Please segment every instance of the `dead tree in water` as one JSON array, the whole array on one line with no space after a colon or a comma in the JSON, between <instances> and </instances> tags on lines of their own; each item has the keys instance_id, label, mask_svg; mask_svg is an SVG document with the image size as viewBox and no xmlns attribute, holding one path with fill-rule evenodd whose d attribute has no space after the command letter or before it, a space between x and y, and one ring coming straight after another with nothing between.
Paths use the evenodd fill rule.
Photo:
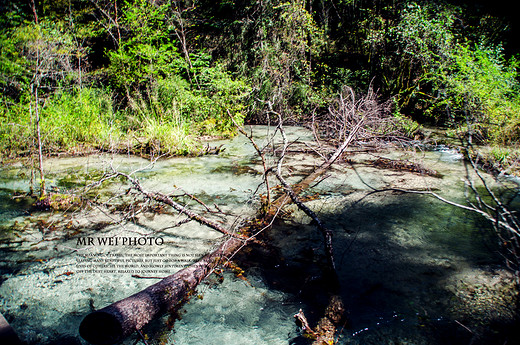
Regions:
<instances>
[{"instance_id":1,"label":"dead tree in water","mask_svg":"<svg viewBox=\"0 0 520 345\"><path fill-rule=\"evenodd\" d=\"M232 237L226 241L214 252L205 256L194 264L129 297L112 304L102 309L87 315L80 325L79 332L84 339L93 344L115 344L121 341L126 337L145 326L150 321L168 311L173 310L188 299L190 295L201 281L205 278L220 264L226 262L227 258L241 248L247 241Z\"/></svg>"},{"instance_id":2,"label":"dead tree in water","mask_svg":"<svg viewBox=\"0 0 520 345\"><path fill-rule=\"evenodd\" d=\"M275 175L283 187L285 192L296 206L312 219L318 230L323 234L327 263L325 273L330 285L328 289L330 295L328 305L323 316L320 320L315 331L310 327L302 309L294 316L298 322L302 325L302 331L315 340L313 344L317 345L334 343L336 328L342 322L344 322L344 313L345 311L341 296L339 294L339 280L336 270L332 240L332 231L326 228L325 224L318 218L317 214L304 204L295 191L287 182L282 175L282 169L283 161L288 146L288 142L282 125L282 120L280 117L280 130L284 141L282 152L275 171ZM327 162L327 167L331 165L350 143L363 123L364 118L363 116L336 152Z\"/></svg>"},{"instance_id":3,"label":"dead tree in water","mask_svg":"<svg viewBox=\"0 0 520 345\"><path fill-rule=\"evenodd\" d=\"M258 233L266 229L277 215L280 209L292 201L318 224L318 229L323 233L330 273L335 277L335 269L332 242L332 234L311 210L302 203L298 195L309 187L311 183L326 172L330 167L358 137L364 127L366 118L373 112L377 112L377 108L362 109L353 105L350 110L361 115L352 125L335 150L321 165L295 185L289 185L283 177L281 172L288 142L284 137L284 145L276 165L268 168L264 159L264 179L269 172L274 172L282 185L284 192L268 206L267 212L263 214L263 223L267 225L253 233L240 235L180 205L164 194L144 190L137 180L125 174L115 173L114 176L123 176L132 184L132 188L147 198L172 207L177 211L198 222L224 234L227 238L214 252L205 256L194 264L127 298L87 315L80 325L80 335L92 344L115 344L132 333L139 330L153 319L164 313L177 307L189 298L191 292L220 264L230 259L239 250L254 240ZM325 313L316 330L316 344L333 342L336 326L341 320L344 309L339 296L333 293ZM285 138L285 134L280 120L279 129ZM262 150L254 143L257 153L262 154ZM305 319L302 311L301 316L300 322ZM344 113L352 116L351 112Z\"/></svg>"},{"instance_id":4,"label":"dead tree in water","mask_svg":"<svg viewBox=\"0 0 520 345\"><path fill-rule=\"evenodd\" d=\"M87 315L80 325L80 334L84 339L93 344L115 344L134 332L140 329L153 319L174 308L186 300L199 283L211 273L213 269L230 258L239 250L255 238L256 233L249 236L240 236L174 202L171 198L163 194L145 191L137 180L127 175L120 173L115 173L112 177L121 176L126 177L133 184L133 188L149 198L172 207L179 212L198 222L222 233L229 237L216 251L204 257L196 263L168 277L140 292L97 311ZM308 176L292 189L301 191L308 187L310 183L328 168L341 154L348 145L341 145L334 154L313 173ZM286 205L292 199L284 194L273 202L269 211L265 217L264 222L269 223L277 214L277 210Z\"/></svg>"}]
</instances>

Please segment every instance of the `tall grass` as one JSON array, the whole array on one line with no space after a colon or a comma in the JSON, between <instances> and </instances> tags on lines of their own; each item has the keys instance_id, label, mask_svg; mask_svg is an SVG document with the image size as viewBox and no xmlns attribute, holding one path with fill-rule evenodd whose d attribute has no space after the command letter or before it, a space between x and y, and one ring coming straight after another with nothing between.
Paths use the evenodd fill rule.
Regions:
<instances>
[{"instance_id":1,"label":"tall grass","mask_svg":"<svg viewBox=\"0 0 520 345\"><path fill-rule=\"evenodd\" d=\"M29 149L33 146L34 136L31 125L31 120L29 104L24 102L16 103L9 102L8 98L2 98L2 103L0 107L0 157L5 156L9 156L13 154L23 154L28 153Z\"/></svg>"},{"instance_id":2,"label":"tall grass","mask_svg":"<svg viewBox=\"0 0 520 345\"><path fill-rule=\"evenodd\" d=\"M99 145L107 139L114 121L114 116L110 94L106 91L98 89L84 88L73 92L69 92L61 91L53 95L46 103L41 112L42 116L41 124L41 128L43 135L43 145L48 150L67 150L79 144L84 144Z\"/></svg>"},{"instance_id":3,"label":"tall grass","mask_svg":"<svg viewBox=\"0 0 520 345\"><path fill-rule=\"evenodd\" d=\"M202 148L197 138L201 136L217 136L224 137L234 135L236 131L233 121L229 118L228 111L234 115L234 120L239 123L243 122L243 113L244 105L249 89L244 81L232 79L229 75L218 67L205 69L198 77L198 84L196 88L180 76L174 75L150 83L145 90L135 92L128 97L129 106L118 114L123 130L128 131L133 139L131 145L135 146L136 151L158 154L196 154Z\"/></svg>"},{"instance_id":4,"label":"tall grass","mask_svg":"<svg viewBox=\"0 0 520 345\"><path fill-rule=\"evenodd\" d=\"M127 107L116 111L110 90L96 88L60 89L39 101L40 124L44 152L72 151L79 147L94 147L150 154L197 154L202 146L197 139L201 136L231 136L236 132L233 122L229 117L228 112L233 114L235 122L242 123L245 100L250 89L243 80L235 80L219 67L208 67L198 77L197 87L176 75L150 82L145 88L129 94ZM17 103L10 102L5 98L0 106L0 148L3 155L15 155L25 152L30 153L34 148L35 126L35 98L28 94Z\"/></svg>"},{"instance_id":5,"label":"tall grass","mask_svg":"<svg viewBox=\"0 0 520 345\"><path fill-rule=\"evenodd\" d=\"M244 118L245 104L250 91L248 84L243 79L234 79L218 65L217 66L204 68L197 77L197 85L191 85L185 80L177 76L172 76L157 82L157 100L164 106L175 110L178 117L182 122L189 125L192 132L201 135L210 135L227 136L234 135L236 131L233 121L229 118L228 111L234 116L234 120L238 123L242 123Z\"/></svg>"},{"instance_id":6,"label":"tall grass","mask_svg":"<svg viewBox=\"0 0 520 345\"><path fill-rule=\"evenodd\" d=\"M115 119L110 95L108 91L91 88L85 88L71 91L60 90L47 98L39 100L40 124L42 135L42 144L45 152L56 151L67 151L79 145L85 145L98 146L112 136L115 130L114 123ZM0 148L3 155L14 155L30 151L34 147L35 125L35 99L27 95L17 103L8 103L5 98L0 110Z\"/></svg>"}]
</instances>

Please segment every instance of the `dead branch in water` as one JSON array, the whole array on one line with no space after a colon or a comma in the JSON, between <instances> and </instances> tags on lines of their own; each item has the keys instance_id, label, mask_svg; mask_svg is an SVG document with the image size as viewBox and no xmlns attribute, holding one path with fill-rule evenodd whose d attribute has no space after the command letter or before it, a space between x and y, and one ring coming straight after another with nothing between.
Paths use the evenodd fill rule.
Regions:
<instances>
[{"instance_id":1,"label":"dead branch in water","mask_svg":"<svg viewBox=\"0 0 520 345\"><path fill-rule=\"evenodd\" d=\"M313 345L329 344L333 343L336 332L336 327L344 317L344 311L342 299L337 293L339 289L339 280L337 276L334 259L332 239L332 231L326 228L315 212L305 205L292 188L283 177L281 172L283 159L288 145L284 129L280 123L280 128L284 141L284 145L275 174L282 185L286 193L297 206L302 211L311 218L324 237L326 255L327 257L327 266L326 273L328 276L330 283L329 289L332 294L324 315L320 320L315 332L310 326L306 319L302 309L294 316L302 326L302 331L307 335L314 339ZM338 150L343 151L347 146L342 144ZM331 157L335 160L337 158Z\"/></svg>"},{"instance_id":2,"label":"dead branch in water","mask_svg":"<svg viewBox=\"0 0 520 345\"><path fill-rule=\"evenodd\" d=\"M327 171L354 141L368 138L366 123L372 120L376 115L379 119L381 109L373 94L369 92L368 96L361 98L359 103L355 101L353 92L350 88L351 101L345 101L340 94L338 102L339 108L335 111L329 110L337 127L336 137L342 140L333 154L316 170L294 186L290 186L282 176L282 166L288 146L288 141L283 128L281 116L279 115L279 127L283 140L283 146L276 169L272 169L283 187L285 192L297 206L301 210L312 219L317 228L323 234L327 263L327 273L331 284L329 288L330 297L328 305L315 330L310 327L302 310L294 316L301 324L304 333L311 336L315 340L312 345L330 344L334 343L338 325L345 324L344 315L345 311L341 296L338 294L339 288L339 281L335 267L332 239L332 231L328 229L315 213L300 200L298 194L305 189L316 179Z\"/></svg>"},{"instance_id":3,"label":"dead branch in water","mask_svg":"<svg viewBox=\"0 0 520 345\"><path fill-rule=\"evenodd\" d=\"M332 141L338 143L344 142L354 128L359 124L361 125L357 132L357 141L365 143L373 142L380 143L383 141L391 141L398 142L407 140L403 136L399 131L399 126L395 117L390 115L390 106L386 103L380 103L375 92L371 86L363 96L359 97L356 95L351 87L344 86L336 99L329 104L328 112L323 114L312 114L312 126L313 132L318 143L321 141Z\"/></svg>"},{"instance_id":4,"label":"dead branch in water","mask_svg":"<svg viewBox=\"0 0 520 345\"><path fill-rule=\"evenodd\" d=\"M156 317L179 306L188 299L196 287L219 265L231 259L239 250L253 241L258 234L270 227L282 208L292 200L298 207L314 220L324 237L325 248L328 256L328 269L334 278L332 281L331 298L322 318L316 327L316 344L331 344L334 340L337 326L343 321L344 307L338 294L338 281L335 269L332 240L332 232L325 227L316 214L301 201L298 195L309 187L313 182L327 171L344 153L349 146L355 141L368 138L366 123L380 109L374 98L366 97L358 103L340 102L340 107L347 107L340 112L344 118L339 118L336 113L332 114L336 120L343 121L337 147L331 155L322 154L326 158L323 163L298 183L290 186L282 176L282 167L288 145L281 119L278 126L285 143L280 151L273 146L273 155L279 154L277 165L269 168L264 152L244 130L238 126L240 132L248 138L262 160L264 171L263 178L267 188L267 208L262 213L261 223L265 225L260 229L246 235L240 235L176 202L169 196L159 192L146 191L135 177L119 172L115 172L107 176L102 180L118 177L123 177L132 184L132 189L149 199L171 207L178 212L203 225L224 234L226 238L217 249L190 266L129 297L114 303L85 317L80 326L80 333L82 337L93 344L115 344L130 334L139 330ZM283 187L283 193L275 200L269 203L271 190L267 176L269 172L274 172ZM312 330L307 322L306 329ZM239 230L248 230L247 226ZM270 108L272 115L276 113Z\"/></svg>"},{"instance_id":5,"label":"dead branch in water","mask_svg":"<svg viewBox=\"0 0 520 345\"><path fill-rule=\"evenodd\" d=\"M434 170L425 167L420 164L403 160L397 160L379 157L372 164L377 167L386 169L390 169L400 171L407 171L419 174L424 175L435 177L443 177L440 173Z\"/></svg>"},{"instance_id":6,"label":"dead branch in water","mask_svg":"<svg viewBox=\"0 0 520 345\"><path fill-rule=\"evenodd\" d=\"M418 194L431 196L449 205L477 214L485 219L491 224L496 235L500 246L503 250L502 255L505 261L506 267L515 274L518 286L520 283L520 222L517 211L512 210L511 203L520 193L518 190L514 191L510 190L511 197L499 196L490 186L479 169L477 162L471 158L471 155L467 155L466 174L464 179L466 203L456 202L430 190L413 190L394 188L376 189L368 186L373 189L372 193L391 191L406 193Z\"/></svg>"},{"instance_id":7,"label":"dead branch in water","mask_svg":"<svg viewBox=\"0 0 520 345\"><path fill-rule=\"evenodd\" d=\"M175 202L169 197L161 193L147 191L140 184L138 180L124 173L116 172L110 175L111 178L122 176L132 183L134 189L146 197L157 202L171 206L175 210L204 225L229 237L214 252L205 256L194 264L127 298L87 315L80 325L80 333L83 338L93 344L115 344L139 329L158 316L182 304L189 296L191 291L219 265L229 259L239 250L253 240L256 235L266 227L248 237L239 235ZM264 221L269 227L281 208L290 200L288 196L280 196L264 217ZM308 186L311 181L307 176L305 180ZM312 175L318 177L317 173Z\"/></svg>"}]
</instances>

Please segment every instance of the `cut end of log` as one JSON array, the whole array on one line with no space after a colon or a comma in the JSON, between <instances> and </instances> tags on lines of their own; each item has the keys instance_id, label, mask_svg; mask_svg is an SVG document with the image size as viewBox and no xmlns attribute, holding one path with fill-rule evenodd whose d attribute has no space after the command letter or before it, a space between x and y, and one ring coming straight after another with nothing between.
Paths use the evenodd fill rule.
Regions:
<instances>
[{"instance_id":1,"label":"cut end of log","mask_svg":"<svg viewBox=\"0 0 520 345\"><path fill-rule=\"evenodd\" d=\"M97 311L86 316L80 325L79 332L82 338L94 345L109 345L118 343L124 338L123 329L119 321L113 314Z\"/></svg>"},{"instance_id":2,"label":"cut end of log","mask_svg":"<svg viewBox=\"0 0 520 345\"><path fill-rule=\"evenodd\" d=\"M12 345L22 345L25 343L22 343L13 329L1 313L0 314L0 342L1 344Z\"/></svg>"}]
</instances>

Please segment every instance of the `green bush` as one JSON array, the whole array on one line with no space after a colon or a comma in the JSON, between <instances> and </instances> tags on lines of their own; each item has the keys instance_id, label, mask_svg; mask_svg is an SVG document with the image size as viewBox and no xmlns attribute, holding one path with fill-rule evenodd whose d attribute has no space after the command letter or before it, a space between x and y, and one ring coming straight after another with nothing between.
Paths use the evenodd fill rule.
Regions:
<instances>
[{"instance_id":1,"label":"green bush","mask_svg":"<svg viewBox=\"0 0 520 345\"><path fill-rule=\"evenodd\" d=\"M103 141L109 130L110 123L113 118L112 111L112 102L108 93L96 89L85 88L72 92L67 92L61 91L51 96L47 101L41 112L41 128L44 140L43 145L50 149L54 145L57 149L62 148L66 149L78 143L88 143L97 144Z\"/></svg>"},{"instance_id":2,"label":"green bush","mask_svg":"<svg viewBox=\"0 0 520 345\"><path fill-rule=\"evenodd\" d=\"M398 95L397 106L413 114L434 118L440 123L458 127L474 134L479 138L499 144L516 143L520 138L520 100L518 96L519 86L516 60L505 61L503 49L498 45L475 44L468 40L461 38L459 30L455 25L458 11L454 8L439 4L421 4L410 2L403 9L397 22L388 28L381 26L369 31L365 43L375 54L374 58L379 58L380 67L387 82L385 88ZM388 54L389 48L393 48L394 54Z\"/></svg>"},{"instance_id":3,"label":"green bush","mask_svg":"<svg viewBox=\"0 0 520 345\"><path fill-rule=\"evenodd\" d=\"M250 92L250 88L246 81L242 79L233 79L220 65L204 69L199 76L201 83L202 89L197 92L202 101L201 108L195 110L195 119L202 122L201 134L212 134L231 135L237 132L232 120L229 117L228 112L232 115L234 119L238 124L242 124L245 116L245 104ZM211 131L203 128L209 122L215 121L215 125Z\"/></svg>"},{"instance_id":4,"label":"green bush","mask_svg":"<svg viewBox=\"0 0 520 345\"><path fill-rule=\"evenodd\" d=\"M445 68L439 69L439 73L432 77L438 85L444 85L443 96L439 101L438 106L448 110L463 119L468 131L475 131L481 138L489 140L496 144L508 144L520 141L520 100L518 96L519 86L517 79L517 63L515 59L505 61L501 47L487 47L478 45L472 48L464 45L458 44L454 49L451 57L452 63Z\"/></svg>"},{"instance_id":5,"label":"green bush","mask_svg":"<svg viewBox=\"0 0 520 345\"><path fill-rule=\"evenodd\" d=\"M184 125L167 121L162 121L153 117L147 117L144 122L140 132L144 137L144 146L141 141L140 145L146 147L149 153L157 154L180 155L192 154L196 152L200 149L200 145L192 135L190 135L189 128Z\"/></svg>"},{"instance_id":6,"label":"green bush","mask_svg":"<svg viewBox=\"0 0 520 345\"><path fill-rule=\"evenodd\" d=\"M68 149L79 143L99 144L105 140L110 130L109 126L114 119L110 95L106 92L98 89L85 88L70 92L60 91L54 94L47 100L45 105L41 110L41 128L44 148L49 149Z\"/></svg>"},{"instance_id":7,"label":"green bush","mask_svg":"<svg viewBox=\"0 0 520 345\"><path fill-rule=\"evenodd\" d=\"M188 81L177 75L173 75L150 84L145 93L141 92L130 98L130 116L135 119L133 128L135 129L144 118L153 117L158 120L175 123L178 128L184 125L191 127L193 134L226 136L235 133L234 125L227 112L233 114L234 118L239 124L243 122L245 103L249 93L249 87L243 79L234 79L219 66L204 68L197 77L198 81L198 87L190 85Z\"/></svg>"},{"instance_id":8,"label":"green bush","mask_svg":"<svg viewBox=\"0 0 520 345\"><path fill-rule=\"evenodd\" d=\"M5 156L22 153L29 150L33 145L34 132L31 123L30 108L28 102L23 102L13 103L8 97L1 97L2 104L0 106L0 157Z\"/></svg>"},{"instance_id":9,"label":"green bush","mask_svg":"<svg viewBox=\"0 0 520 345\"><path fill-rule=\"evenodd\" d=\"M43 149L47 151L56 150L61 151L70 149L79 144L99 145L108 141L111 136L119 137L112 109L112 104L110 95L107 91L89 88L70 91L61 90L51 96L39 105ZM0 110L0 146L4 154L19 153L25 150L30 150L35 144L35 115L34 100L27 96L22 98L20 102L7 105L6 98Z\"/></svg>"},{"instance_id":10,"label":"green bush","mask_svg":"<svg viewBox=\"0 0 520 345\"><path fill-rule=\"evenodd\" d=\"M228 136L236 134L236 129L228 113L233 115L235 121L239 124L243 123L245 103L249 93L249 88L245 81L233 78L219 66L202 68L197 76L197 85L192 85L185 79L178 75L174 75L156 80L148 85L145 91L138 91L129 96L129 106L118 114L119 122L123 131L129 131L134 138L139 138L137 145L152 150L157 153L184 154L195 153L201 145L196 143L196 137L201 135L220 136Z\"/></svg>"}]
</instances>

